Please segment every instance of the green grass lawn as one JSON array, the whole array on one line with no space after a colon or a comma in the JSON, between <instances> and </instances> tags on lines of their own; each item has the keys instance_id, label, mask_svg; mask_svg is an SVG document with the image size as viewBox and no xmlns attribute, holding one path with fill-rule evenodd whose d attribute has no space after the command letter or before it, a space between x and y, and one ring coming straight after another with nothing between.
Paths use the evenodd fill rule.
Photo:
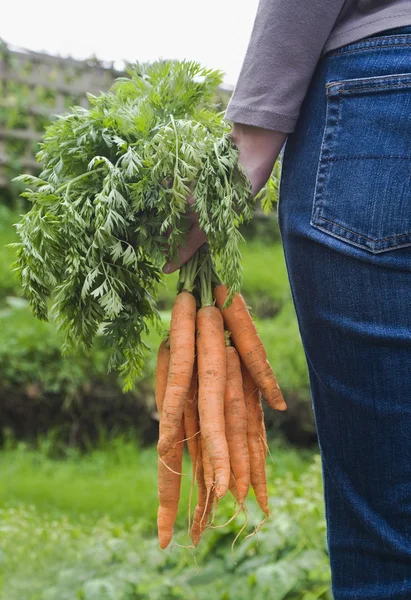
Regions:
<instances>
[{"instance_id":1,"label":"green grass lawn","mask_svg":"<svg viewBox=\"0 0 411 600\"><path fill-rule=\"evenodd\" d=\"M103 449L96 449L84 455L69 447L66 460L55 461L47 456L48 446L45 440L36 451L20 443L14 450L0 452L0 472L7 485L0 486L0 507L17 507L21 505L35 505L39 511L55 519L67 514L73 521L85 518L97 520L108 515L111 519L134 522L144 515L145 526L152 533L155 529L157 505L157 468L155 448L140 448L133 442L114 440ZM273 448L270 469L270 474L281 477L291 472L297 476L303 472L312 453L281 448L281 460L276 459L278 449ZM183 477L180 526L184 526L185 521L184 510L187 511L191 477ZM190 466L187 459L182 472L190 474Z\"/></svg>"}]
</instances>

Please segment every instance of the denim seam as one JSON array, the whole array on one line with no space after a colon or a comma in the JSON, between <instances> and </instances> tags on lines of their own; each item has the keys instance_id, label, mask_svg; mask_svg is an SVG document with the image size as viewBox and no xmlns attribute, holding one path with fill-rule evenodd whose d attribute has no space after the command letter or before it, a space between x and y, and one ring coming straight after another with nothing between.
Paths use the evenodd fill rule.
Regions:
<instances>
[{"instance_id":1,"label":"denim seam","mask_svg":"<svg viewBox=\"0 0 411 600\"><path fill-rule=\"evenodd\" d=\"M325 120L325 124L322 143L319 158L319 162L313 201L311 220L311 224L314 224L316 220L322 217L322 213L326 183L331 161L331 150L335 137L336 130L340 121L341 115L341 95L338 98L338 106L333 107L330 98L327 96L327 103ZM331 125L332 108L335 108L335 124Z\"/></svg>"},{"instance_id":2,"label":"denim seam","mask_svg":"<svg viewBox=\"0 0 411 600\"><path fill-rule=\"evenodd\" d=\"M355 52L365 51L383 47L384 48L403 46L410 46L411 32L389 36L389 35L367 38L365 40L342 45L342 47L331 50L325 54L325 57L333 58L334 56L338 56L348 54ZM407 25L403 27L409 28L411 25Z\"/></svg>"},{"instance_id":3,"label":"denim seam","mask_svg":"<svg viewBox=\"0 0 411 600\"><path fill-rule=\"evenodd\" d=\"M392 245L377 249L373 248L353 239L348 238L341 234L341 235L337 233L333 230L325 226L322 226L318 223L311 223L313 227L324 233L337 239L345 243L365 251L367 251L374 255L381 254L386 252L398 250L404 248L411 246L411 236L409 240L397 245Z\"/></svg>"},{"instance_id":4,"label":"denim seam","mask_svg":"<svg viewBox=\"0 0 411 600\"><path fill-rule=\"evenodd\" d=\"M372 50L403 47L411 47L411 43L406 43L388 44L382 44L370 46L366 46L341 52L325 55L325 58L332 58L349 54L355 53L366 52Z\"/></svg>"},{"instance_id":5,"label":"denim seam","mask_svg":"<svg viewBox=\"0 0 411 600\"><path fill-rule=\"evenodd\" d=\"M371 242L376 243L380 243L388 241L394 239L398 239L406 237L411 236L411 231L401 234L391 236L383 238L372 238L349 229L346 227L330 219L324 218L326 217L320 216L322 220L334 225L337 227L354 235L358 238L362 238Z\"/></svg>"},{"instance_id":6,"label":"denim seam","mask_svg":"<svg viewBox=\"0 0 411 600\"><path fill-rule=\"evenodd\" d=\"M353 159L358 160L379 159L386 159L411 160L411 156L403 155L355 155L349 156L341 155L323 159L325 161L330 161L330 162L342 160L351 160Z\"/></svg>"},{"instance_id":7,"label":"denim seam","mask_svg":"<svg viewBox=\"0 0 411 600\"><path fill-rule=\"evenodd\" d=\"M347 89L360 87L364 85L370 85L372 88L374 83L376 87L381 85L390 86L401 85L396 83L398 80L411 80L411 72L404 72L406 73L401 73L369 77L365 77L350 79L345 79L334 81L330 81L326 83L326 87L327 93L332 87L345 86Z\"/></svg>"},{"instance_id":8,"label":"denim seam","mask_svg":"<svg viewBox=\"0 0 411 600\"><path fill-rule=\"evenodd\" d=\"M338 95L348 95L361 92L372 91L389 91L398 88L402 88L406 87L411 88L411 78L410 81L406 83L399 84L393 83L385 85L379 84L374 85L370 87L361 87L361 84L358 84L354 90L354 87L349 87L349 84L343 83L339 83L342 87L338 91ZM327 94L331 87L330 85L327 90ZM336 83L335 86L339 86Z\"/></svg>"},{"instance_id":9,"label":"denim seam","mask_svg":"<svg viewBox=\"0 0 411 600\"><path fill-rule=\"evenodd\" d=\"M401 33L397 32L398 33L382 35L377 33L373 35L368 36L365 38L345 44L342 46L329 51L330 54L339 53L349 53L353 47L356 48L360 48L373 46L386 45L391 43L396 44L403 40L408 41L411 37L411 31ZM345 35L345 31L334 36L330 36L329 40ZM399 28L410 29L411 25L398 26L401 27ZM398 27L393 28L397 31Z\"/></svg>"}]
</instances>

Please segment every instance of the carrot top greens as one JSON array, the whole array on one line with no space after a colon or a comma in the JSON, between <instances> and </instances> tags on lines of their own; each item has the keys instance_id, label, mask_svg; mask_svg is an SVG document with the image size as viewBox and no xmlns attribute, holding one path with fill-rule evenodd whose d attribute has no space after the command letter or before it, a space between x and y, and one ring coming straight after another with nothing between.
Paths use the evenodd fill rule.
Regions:
<instances>
[{"instance_id":1,"label":"carrot top greens","mask_svg":"<svg viewBox=\"0 0 411 600\"><path fill-rule=\"evenodd\" d=\"M166 248L174 258L179 245L184 243L187 231L186 198L192 190L201 226L208 235L210 251L220 266L220 275L232 292L238 291L241 284L240 223L251 218L254 203L249 183L237 161L238 154L230 138L230 126L212 104L213 95L222 78L220 72L203 68L196 62L159 61L152 64L138 63L129 68L129 78L120 78L109 92L90 97L90 109L75 107L48 127L38 156L43 169L39 177L24 175L17 178L29 187L23 194L33 205L16 226L21 240L17 245L16 268L34 313L39 319L48 319L49 308L65 335L65 350L78 345L88 350L97 335L103 336L112 350L109 366L120 371L127 389L142 370L145 347L141 337L149 325L157 322L156 295Z\"/></svg>"}]
</instances>

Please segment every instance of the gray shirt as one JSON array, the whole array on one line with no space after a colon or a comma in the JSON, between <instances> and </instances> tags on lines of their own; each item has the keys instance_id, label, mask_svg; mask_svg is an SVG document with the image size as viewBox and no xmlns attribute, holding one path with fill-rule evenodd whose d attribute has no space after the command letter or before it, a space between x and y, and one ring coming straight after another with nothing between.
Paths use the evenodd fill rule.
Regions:
<instances>
[{"instance_id":1,"label":"gray shirt","mask_svg":"<svg viewBox=\"0 0 411 600\"><path fill-rule=\"evenodd\" d=\"M329 51L385 30L411 24L411 0L260 0L252 34L239 78L226 112L226 118L231 121L289 133L293 131L296 122L313 73L321 55Z\"/></svg>"}]
</instances>

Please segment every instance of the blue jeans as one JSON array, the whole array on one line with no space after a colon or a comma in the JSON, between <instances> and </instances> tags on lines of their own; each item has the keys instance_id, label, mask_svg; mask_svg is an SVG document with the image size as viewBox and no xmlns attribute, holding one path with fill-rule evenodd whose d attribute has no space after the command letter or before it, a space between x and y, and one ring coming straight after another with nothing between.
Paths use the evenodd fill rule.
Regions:
<instances>
[{"instance_id":1,"label":"blue jeans","mask_svg":"<svg viewBox=\"0 0 411 600\"><path fill-rule=\"evenodd\" d=\"M295 133L289 136L284 155L279 210L279 221L291 287L308 366L323 469L328 540L334 600L411 600L411 27L374 36L332 52L320 61L305 101Z\"/></svg>"}]
</instances>

